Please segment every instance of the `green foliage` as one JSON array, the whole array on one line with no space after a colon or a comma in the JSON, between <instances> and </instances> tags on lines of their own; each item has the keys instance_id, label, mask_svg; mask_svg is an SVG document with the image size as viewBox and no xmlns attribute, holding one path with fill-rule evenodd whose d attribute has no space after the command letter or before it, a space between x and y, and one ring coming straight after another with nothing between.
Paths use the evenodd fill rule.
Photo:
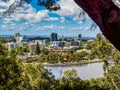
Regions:
<instances>
[{"instance_id":1,"label":"green foliage","mask_svg":"<svg viewBox=\"0 0 120 90\"><path fill-rule=\"evenodd\" d=\"M4 45L1 44L0 47L1 52L0 55L0 89L3 90L8 90L6 89L15 90L119 90L120 88L120 80L119 75L120 77L120 65L116 64L116 66L112 66L108 72L108 73L105 74L105 77L96 79L86 80L81 80L78 76L77 72L75 69L69 70L64 71L64 73L63 78L59 79L60 80L55 80L54 77L51 72L50 72L42 67L41 64L34 64L36 63L28 64L24 64L24 65L19 62L14 57L8 56L7 50ZM76 57L81 54L82 58L86 52L82 51L84 52L73 53L72 56L69 52L69 57L63 55L65 59L66 58L71 58L70 56ZM49 53L49 58L52 58L52 60L56 60L54 59L56 58L61 61L60 56L60 55L56 53ZM106 64L104 65L108 65L108 63L105 58L105 60L102 61ZM44 57L42 53L41 55L43 57ZM56 57L52 57L55 55Z\"/></svg>"},{"instance_id":2,"label":"green foliage","mask_svg":"<svg viewBox=\"0 0 120 90\"><path fill-rule=\"evenodd\" d=\"M120 90L120 65L114 65L116 66L112 66L109 71L105 76L108 82L110 89L111 90Z\"/></svg>"},{"instance_id":3,"label":"green foliage","mask_svg":"<svg viewBox=\"0 0 120 90\"><path fill-rule=\"evenodd\" d=\"M68 70L64 71L64 73L63 78L59 80L59 89L57 90L85 90L87 87L85 83L79 78L76 70L74 69L70 70Z\"/></svg>"},{"instance_id":4,"label":"green foliage","mask_svg":"<svg viewBox=\"0 0 120 90\"><path fill-rule=\"evenodd\" d=\"M97 38L95 42L88 42L87 47L85 47L89 50L91 50L91 52L89 56L89 59L104 59L104 58L108 59L110 55L111 56L112 55L112 51L113 49L112 45L108 42L109 41L104 38L103 37L101 34L97 34L97 37L95 38Z\"/></svg>"},{"instance_id":5,"label":"green foliage","mask_svg":"<svg viewBox=\"0 0 120 90\"><path fill-rule=\"evenodd\" d=\"M4 38L0 38L0 42L3 43L7 42L6 41L6 39Z\"/></svg>"},{"instance_id":6,"label":"green foliage","mask_svg":"<svg viewBox=\"0 0 120 90\"><path fill-rule=\"evenodd\" d=\"M6 57L1 57L0 60L0 90L4 89L4 90L8 89L8 88L12 90L13 89L19 89L20 88L19 85L20 87L22 80L21 82L22 77L21 79L22 75L21 77L22 70L18 63L14 58Z\"/></svg>"},{"instance_id":7,"label":"green foliage","mask_svg":"<svg viewBox=\"0 0 120 90\"><path fill-rule=\"evenodd\" d=\"M11 49L9 52L9 54L13 56L20 55L24 55L29 52L28 47L29 46L21 46L23 47L18 47L15 49Z\"/></svg>"},{"instance_id":8,"label":"green foliage","mask_svg":"<svg viewBox=\"0 0 120 90\"><path fill-rule=\"evenodd\" d=\"M104 73L107 73L105 72L109 70L108 66L109 64L107 60L105 59L107 58L103 58L103 60L102 60L104 64L103 63L103 67Z\"/></svg>"},{"instance_id":9,"label":"green foliage","mask_svg":"<svg viewBox=\"0 0 120 90\"><path fill-rule=\"evenodd\" d=\"M97 41L101 41L103 39L103 35L99 33L99 34L96 35L96 39Z\"/></svg>"},{"instance_id":10,"label":"green foliage","mask_svg":"<svg viewBox=\"0 0 120 90\"><path fill-rule=\"evenodd\" d=\"M6 56L8 55L8 51L6 47L4 47L6 46L0 43L0 57L5 56Z\"/></svg>"},{"instance_id":11,"label":"green foliage","mask_svg":"<svg viewBox=\"0 0 120 90\"><path fill-rule=\"evenodd\" d=\"M67 79L78 78L78 75L76 70L74 69L70 69L72 70L65 70L64 72L64 76L63 77Z\"/></svg>"},{"instance_id":12,"label":"green foliage","mask_svg":"<svg viewBox=\"0 0 120 90\"><path fill-rule=\"evenodd\" d=\"M94 42L88 42L85 48L89 50L90 50L94 47L96 46L96 42L92 41Z\"/></svg>"},{"instance_id":13,"label":"green foliage","mask_svg":"<svg viewBox=\"0 0 120 90\"><path fill-rule=\"evenodd\" d=\"M112 52L112 56L115 63L118 64L120 60L120 52L117 50L115 48Z\"/></svg>"},{"instance_id":14,"label":"green foliage","mask_svg":"<svg viewBox=\"0 0 120 90\"><path fill-rule=\"evenodd\" d=\"M11 56L16 56L18 52L16 51L18 50L13 49L12 48L9 52Z\"/></svg>"},{"instance_id":15,"label":"green foliage","mask_svg":"<svg viewBox=\"0 0 120 90\"><path fill-rule=\"evenodd\" d=\"M77 48L72 48L71 51L70 49L68 53L72 53L72 55L75 51L76 53Z\"/></svg>"},{"instance_id":16,"label":"green foliage","mask_svg":"<svg viewBox=\"0 0 120 90\"><path fill-rule=\"evenodd\" d=\"M83 42L80 42L79 49L84 49L85 44L87 43Z\"/></svg>"},{"instance_id":17,"label":"green foliage","mask_svg":"<svg viewBox=\"0 0 120 90\"><path fill-rule=\"evenodd\" d=\"M41 52L39 61L42 62L56 63L61 62L69 62L74 61L72 62L76 61L85 60L85 56L87 55L87 51L83 51L79 52L69 53L70 52L62 54L57 52L52 52L52 51L47 54L47 55L42 53Z\"/></svg>"},{"instance_id":18,"label":"green foliage","mask_svg":"<svg viewBox=\"0 0 120 90\"><path fill-rule=\"evenodd\" d=\"M26 88L32 88L34 90L48 90L53 88L54 86L54 81L55 83L54 76L53 77L52 73L45 69L39 64L38 65L34 64L33 65L31 64L26 64L24 68L24 75L25 75L29 78L27 79L29 83L30 84L26 86L30 86ZM25 80L26 82L26 77Z\"/></svg>"},{"instance_id":19,"label":"green foliage","mask_svg":"<svg viewBox=\"0 0 120 90\"><path fill-rule=\"evenodd\" d=\"M17 61L14 57L8 56L8 54L7 49L4 45L0 44L0 90L6 90L11 89L9 90L14 90L22 88L22 70L19 63L18 64L18 59Z\"/></svg>"},{"instance_id":20,"label":"green foliage","mask_svg":"<svg viewBox=\"0 0 120 90\"><path fill-rule=\"evenodd\" d=\"M47 49L45 48L41 50L41 53L45 55L48 55L50 51Z\"/></svg>"},{"instance_id":21,"label":"green foliage","mask_svg":"<svg viewBox=\"0 0 120 90\"><path fill-rule=\"evenodd\" d=\"M57 80L55 80L55 79L51 72L43 68L44 67L40 64L37 64L32 62L31 64L26 63L22 64L20 61L15 58L16 53L19 54L24 54L24 52L28 53L27 48L28 47L18 47L17 49L9 51L12 53L10 54L8 54L8 50L7 49L4 45L0 43L0 90L9 90L7 89L14 90L119 90L120 88L120 67L119 63L120 57L120 52L119 52L111 46L107 40L99 35L98 34L97 40L94 42L89 42L87 46L85 47L89 50L91 50L91 54L89 55L93 56L93 59L96 58L102 59L104 63L103 68L105 72L105 77L101 78L86 80L81 80L78 76L77 72L75 69L69 70L64 71L64 74L62 78ZM45 49L41 52L40 57L40 61L60 62L73 61L83 60L88 54L86 50L81 51L79 52L75 52L76 50L74 52L70 53L66 53L62 54L54 52L52 52L46 49ZM108 68L109 66L109 62L108 64L109 55L110 57L111 55L115 62L115 65Z\"/></svg>"}]
</instances>

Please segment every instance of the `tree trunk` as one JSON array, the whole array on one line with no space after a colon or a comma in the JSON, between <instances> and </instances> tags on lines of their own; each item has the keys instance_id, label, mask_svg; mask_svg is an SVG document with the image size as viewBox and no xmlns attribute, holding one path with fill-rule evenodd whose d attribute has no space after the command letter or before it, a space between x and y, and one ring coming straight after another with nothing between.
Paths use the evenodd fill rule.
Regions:
<instances>
[{"instance_id":1,"label":"tree trunk","mask_svg":"<svg viewBox=\"0 0 120 90\"><path fill-rule=\"evenodd\" d=\"M82 10L85 10L88 14L96 23L100 28L100 29L106 38L120 51L120 9L111 1L113 0L75 0L76 3L84 9Z\"/></svg>"}]
</instances>

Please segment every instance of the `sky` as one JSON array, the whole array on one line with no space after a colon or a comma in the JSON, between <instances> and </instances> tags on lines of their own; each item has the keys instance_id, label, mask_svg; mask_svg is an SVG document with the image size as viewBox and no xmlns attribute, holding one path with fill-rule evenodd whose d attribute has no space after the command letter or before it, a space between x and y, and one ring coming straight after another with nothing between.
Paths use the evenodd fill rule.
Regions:
<instances>
[{"instance_id":1,"label":"sky","mask_svg":"<svg viewBox=\"0 0 120 90\"><path fill-rule=\"evenodd\" d=\"M95 34L101 33L98 27L93 30L92 31L91 25L93 22L89 17L88 15L83 16L79 17L79 13L82 12L82 9L78 6L77 5L74 1L75 0L59 0L58 2L61 7L61 9L57 11L50 11L45 9L45 7L38 6L37 4L37 0L31 0L33 1L29 4L25 4L20 7L17 7L14 13L9 16L0 18L0 35L13 35L17 32L20 32L22 36L23 35L48 35L48 36L53 32L59 33L58 34L58 36L78 36L78 34L82 34L82 36L87 37L94 37L97 35ZM4 1L0 0L0 13L5 11L10 5L10 4L14 2L14 0L9 0L6 2L2 2Z\"/></svg>"}]
</instances>

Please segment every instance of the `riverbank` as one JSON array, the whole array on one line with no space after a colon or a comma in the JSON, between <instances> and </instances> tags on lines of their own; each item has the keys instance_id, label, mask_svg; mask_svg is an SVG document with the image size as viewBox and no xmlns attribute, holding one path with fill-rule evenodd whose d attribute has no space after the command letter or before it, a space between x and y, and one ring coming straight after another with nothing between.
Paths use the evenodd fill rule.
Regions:
<instances>
[{"instance_id":1,"label":"riverbank","mask_svg":"<svg viewBox=\"0 0 120 90\"><path fill-rule=\"evenodd\" d=\"M43 63L44 66L69 66L78 65L85 64L98 62L102 62L102 60L98 59L94 59L96 60L82 60L78 62L67 62L61 63L61 62L53 64L49 63Z\"/></svg>"}]
</instances>

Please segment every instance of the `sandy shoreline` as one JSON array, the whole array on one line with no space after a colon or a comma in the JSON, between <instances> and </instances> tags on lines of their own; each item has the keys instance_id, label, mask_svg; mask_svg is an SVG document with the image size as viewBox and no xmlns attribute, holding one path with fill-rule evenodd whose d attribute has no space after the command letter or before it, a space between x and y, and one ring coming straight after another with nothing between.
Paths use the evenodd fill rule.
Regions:
<instances>
[{"instance_id":1,"label":"sandy shoreline","mask_svg":"<svg viewBox=\"0 0 120 90\"><path fill-rule=\"evenodd\" d=\"M86 60L77 62L71 62L59 63L52 64L50 63L43 63L44 66L67 66L78 65L85 64L98 62L102 62L102 60L97 59L95 60L88 60L90 61Z\"/></svg>"}]
</instances>

